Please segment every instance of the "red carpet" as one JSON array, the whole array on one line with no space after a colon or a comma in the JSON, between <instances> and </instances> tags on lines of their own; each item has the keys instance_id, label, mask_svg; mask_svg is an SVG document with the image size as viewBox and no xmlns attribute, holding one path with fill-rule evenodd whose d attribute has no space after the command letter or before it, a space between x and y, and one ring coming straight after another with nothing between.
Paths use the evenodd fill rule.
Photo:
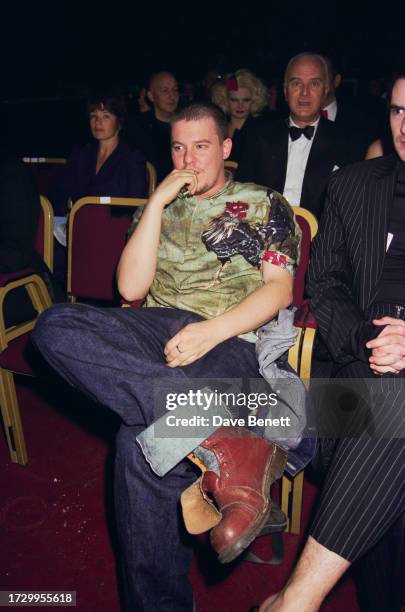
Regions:
<instances>
[{"instance_id":1,"label":"red carpet","mask_svg":"<svg viewBox=\"0 0 405 612\"><path fill-rule=\"evenodd\" d=\"M28 384L25 378L18 387L29 460L26 468L11 464L4 438L0 438L0 490L0 590L77 590L77 610L81 612L119 612L120 608L114 551L115 534L111 500L113 443L118 421L106 411L80 400L64 388L57 401L49 388L45 391L37 382ZM210 612L214 609L225 612L247 612L250 606L261 602L265 596L277 591L285 582L295 561L303 538L286 534L284 538L286 558L280 566L260 566L248 563L235 564L231 567L222 567L215 563L204 544L199 545L191 573L198 612ZM322 607L323 612L358 612L354 583L348 578L339 584ZM307 482L305 486L304 525L308 523L310 508L316 494L315 488ZM255 546L255 553L270 548L270 539L262 538Z\"/></svg>"}]
</instances>

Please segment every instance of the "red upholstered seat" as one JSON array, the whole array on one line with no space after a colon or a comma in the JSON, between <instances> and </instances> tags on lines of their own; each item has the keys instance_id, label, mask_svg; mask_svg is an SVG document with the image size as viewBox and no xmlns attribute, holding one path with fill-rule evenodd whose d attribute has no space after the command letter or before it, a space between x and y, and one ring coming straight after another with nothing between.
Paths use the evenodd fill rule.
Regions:
<instances>
[{"instance_id":1,"label":"red upholstered seat","mask_svg":"<svg viewBox=\"0 0 405 612\"><path fill-rule=\"evenodd\" d=\"M61 178L65 169L66 159L64 158L29 157L24 157L23 160L30 168L39 193L43 193L48 194Z\"/></svg>"},{"instance_id":2,"label":"red upholstered seat","mask_svg":"<svg viewBox=\"0 0 405 612\"><path fill-rule=\"evenodd\" d=\"M69 218L68 253L68 293L72 300L89 299L120 302L115 287L116 268L127 239L127 232L129 228L134 207L145 204L146 199L85 197L74 203ZM120 214L116 214L117 206L121 207ZM121 214L125 206L128 214Z\"/></svg>"},{"instance_id":3,"label":"red upholstered seat","mask_svg":"<svg viewBox=\"0 0 405 612\"><path fill-rule=\"evenodd\" d=\"M125 244L130 222L130 217L126 215L116 217L112 216L110 206L92 206L83 206L76 215L72 235L71 282L70 293L78 298L88 298L112 301L114 297L115 275L117 265Z\"/></svg>"},{"instance_id":4,"label":"red upholstered seat","mask_svg":"<svg viewBox=\"0 0 405 612\"><path fill-rule=\"evenodd\" d=\"M311 239L311 229L307 220L298 213L296 219L300 227L302 233L301 248L301 259L295 276L293 294L293 303L298 309L295 314L294 324L298 327L303 328L311 328L316 329L317 325L315 317L310 311L310 301L305 298L305 279L310 257Z\"/></svg>"},{"instance_id":5,"label":"red upholstered seat","mask_svg":"<svg viewBox=\"0 0 405 612\"><path fill-rule=\"evenodd\" d=\"M314 316L310 310L310 301L306 298L301 305L295 313L294 324L296 327L305 328L310 328L317 329L317 322Z\"/></svg>"},{"instance_id":6,"label":"red upholstered seat","mask_svg":"<svg viewBox=\"0 0 405 612\"><path fill-rule=\"evenodd\" d=\"M293 293L293 303L298 308L302 305L304 298L305 278L310 256L311 238L311 231L308 223L305 218L296 213L296 220L300 227L302 233L301 248L301 255L299 264L295 275Z\"/></svg>"},{"instance_id":7,"label":"red upholstered seat","mask_svg":"<svg viewBox=\"0 0 405 612\"><path fill-rule=\"evenodd\" d=\"M24 269L14 272L4 274L0 274L0 287L4 287L5 286L10 282L28 276L29 274L33 274L35 272L30 268L24 268Z\"/></svg>"},{"instance_id":8,"label":"red upholstered seat","mask_svg":"<svg viewBox=\"0 0 405 612\"><path fill-rule=\"evenodd\" d=\"M0 353L0 367L19 374L30 375L36 375L31 365L31 361L29 355L33 348L30 342L30 333L26 333L10 342L8 346L4 351Z\"/></svg>"}]
</instances>

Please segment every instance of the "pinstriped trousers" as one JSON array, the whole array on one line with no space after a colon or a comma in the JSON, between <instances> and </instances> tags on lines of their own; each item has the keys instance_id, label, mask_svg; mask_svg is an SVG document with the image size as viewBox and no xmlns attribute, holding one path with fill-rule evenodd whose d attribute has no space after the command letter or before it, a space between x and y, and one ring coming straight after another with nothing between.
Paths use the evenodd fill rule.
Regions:
<instances>
[{"instance_id":1,"label":"pinstriped trousers","mask_svg":"<svg viewBox=\"0 0 405 612\"><path fill-rule=\"evenodd\" d=\"M377 543L381 536L405 509L405 441L401 438L378 438L359 435L355 438L342 438L337 442L331 465L328 472L312 529L312 535L322 544L348 560L354 561ZM400 413L405 414L405 393L405 384L398 390L399 384L384 376L377 384L381 384L381 405L377 407L374 414L379 420L380 430L386 421L387 432L391 432L391 422L393 418L399 421ZM339 371L339 378L365 378L373 375L366 363L355 362ZM391 388L391 381L395 385Z\"/></svg>"},{"instance_id":2,"label":"pinstriped trousers","mask_svg":"<svg viewBox=\"0 0 405 612\"><path fill-rule=\"evenodd\" d=\"M311 531L313 538L327 548L352 562L361 559L360 570L369 590L376 588L374 602L366 604L369 611L374 610L378 612L400 610L400 591L398 587L403 581L401 565L405 560L405 527L404 522L405 500L405 439L400 436L393 438L393 422L403 429L405 414L405 370L398 375L384 375L377 378L366 363L354 361L334 372L334 377L342 379L366 379L374 378L373 384L377 386L376 403L373 408L382 435L375 437L362 436L342 438L337 441L330 467L328 471ZM370 317L394 316L394 311L389 305L379 306L370 311ZM380 582L385 572L384 586ZM386 426L387 437L383 437Z\"/></svg>"}]
</instances>

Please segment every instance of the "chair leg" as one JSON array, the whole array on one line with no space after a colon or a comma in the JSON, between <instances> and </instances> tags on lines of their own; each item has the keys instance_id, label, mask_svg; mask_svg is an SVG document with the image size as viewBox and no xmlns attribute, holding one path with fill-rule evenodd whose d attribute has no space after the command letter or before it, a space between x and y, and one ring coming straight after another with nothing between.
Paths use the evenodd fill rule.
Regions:
<instances>
[{"instance_id":1,"label":"chair leg","mask_svg":"<svg viewBox=\"0 0 405 612\"><path fill-rule=\"evenodd\" d=\"M295 476L292 480L288 477L284 475L282 479L281 488L281 508L287 517L288 523L285 531L294 534L299 534L300 530L303 490L303 480L304 476L302 471Z\"/></svg>"},{"instance_id":2,"label":"chair leg","mask_svg":"<svg viewBox=\"0 0 405 612\"><path fill-rule=\"evenodd\" d=\"M287 525L285 531L288 532L290 531L291 522L290 517L290 505L289 503L290 499L290 495L292 488L292 484L290 479L285 475L283 475L281 483L281 509L287 518Z\"/></svg>"},{"instance_id":3,"label":"chair leg","mask_svg":"<svg viewBox=\"0 0 405 612\"><path fill-rule=\"evenodd\" d=\"M296 534L300 534L300 528L302 508L303 488L304 475L304 471L302 471L296 475L293 480L292 485L291 523L290 525L291 533Z\"/></svg>"},{"instance_id":4,"label":"chair leg","mask_svg":"<svg viewBox=\"0 0 405 612\"><path fill-rule=\"evenodd\" d=\"M0 369L0 398L1 412L10 453L11 461L25 466L28 460L21 420L19 408L13 376L12 372L4 369Z\"/></svg>"}]
</instances>

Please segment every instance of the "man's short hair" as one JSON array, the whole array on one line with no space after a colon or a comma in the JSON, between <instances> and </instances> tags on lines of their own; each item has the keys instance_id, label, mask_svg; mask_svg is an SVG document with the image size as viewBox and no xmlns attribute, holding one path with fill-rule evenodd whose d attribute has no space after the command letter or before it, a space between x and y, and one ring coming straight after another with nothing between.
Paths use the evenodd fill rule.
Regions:
<instances>
[{"instance_id":1,"label":"man's short hair","mask_svg":"<svg viewBox=\"0 0 405 612\"><path fill-rule=\"evenodd\" d=\"M170 120L170 125L173 126L173 124L182 121L196 121L207 118L211 118L215 122L216 129L220 142L223 142L228 136L228 122L226 116L220 108L209 102L193 102L174 114Z\"/></svg>"},{"instance_id":2,"label":"man's short hair","mask_svg":"<svg viewBox=\"0 0 405 612\"><path fill-rule=\"evenodd\" d=\"M288 75L292 65L297 61L304 59L309 59L313 61L318 61L322 66L324 71L325 79L325 83L329 88L329 74L328 65L325 57L317 53L309 52L302 52L292 57L289 61L286 68L284 75L284 84L287 84Z\"/></svg>"},{"instance_id":3,"label":"man's short hair","mask_svg":"<svg viewBox=\"0 0 405 612\"><path fill-rule=\"evenodd\" d=\"M402 67L394 73L394 74L388 85L388 99L390 102L392 95L392 91L395 85L398 80L405 80L405 66L403 67Z\"/></svg>"}]
</instances>

